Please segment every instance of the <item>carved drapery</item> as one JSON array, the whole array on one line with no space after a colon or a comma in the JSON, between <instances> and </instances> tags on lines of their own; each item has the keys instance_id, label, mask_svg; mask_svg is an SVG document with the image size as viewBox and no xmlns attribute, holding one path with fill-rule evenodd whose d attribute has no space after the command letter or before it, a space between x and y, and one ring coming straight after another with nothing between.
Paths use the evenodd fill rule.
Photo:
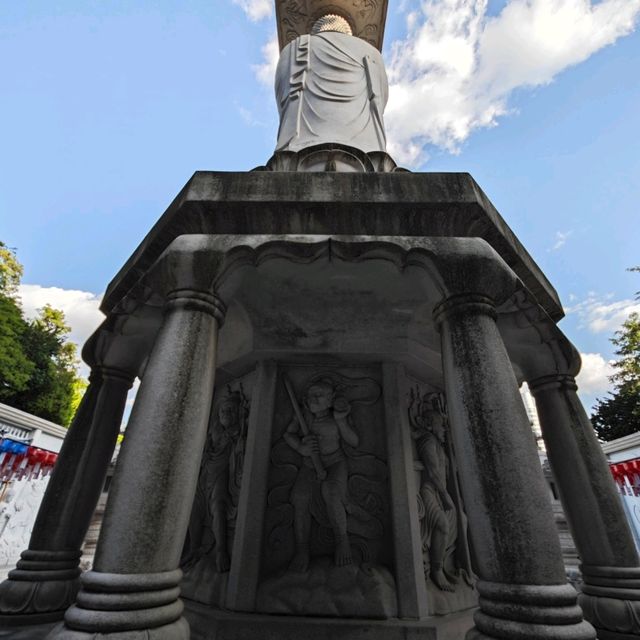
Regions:
<instances>
[{"instance_id":1,"label":"carved drapery","mask_svg":"<svg viewBox=\"0 0 640 640\"><path fill-rule=\"evenodd\" d=\"M316 35L303 35L292 42L282 51L276 71L275 93L280 117L280 123L276 147L276 152L291 151L296 152L307 147L331 143L346 145L368 153L385 151L386 143L383 116L388 97L388 83L382 57L376 49L355 37L335 32L324 32Z\"/></svg>"}]
</instances>

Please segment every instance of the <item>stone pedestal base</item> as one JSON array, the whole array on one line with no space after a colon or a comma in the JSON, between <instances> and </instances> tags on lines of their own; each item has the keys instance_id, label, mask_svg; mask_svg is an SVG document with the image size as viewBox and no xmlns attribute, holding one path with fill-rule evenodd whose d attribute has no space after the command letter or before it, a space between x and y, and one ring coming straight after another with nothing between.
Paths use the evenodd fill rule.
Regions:
<instances>
[{"instance_id":1,"label":"stone pedestal base","mask_svg":"<svg viewBox=\"0 0 640 640\"><path fill-rule=\"evenodd\" d=\"M578 601L584 612L585 618L589 620L597 630L599 640L637 640L640 636L640 570L633 567L605 567L582 565L585 580Z\"/></svg>"},{"instance_id":2,"label":"stone pedestal base","mask_svg":"<svg viewBox=\"0 0 640 640\"><path fill-rule=\"evenodd\" d=\"M109 638L109 640L189 640L194 637L189 632L189 626L183 617L169 624L145 629L124 630L119 632L110 632L107 634L97 634L92 631L85 631L70 629L61 623L48 635L44 637L47 640L55 638L57 640L94 640L97 638ZM7 640L22 640L22 637L12 637ZM33 636L24 636L24 640L28 637L31 640Z\"/></svg>"},{"instance_id":3,"label":"stone pedestal base","mask_svg":"<svg viewBox=\"0 0 640 640\"><path fill-rule=\"evenodd\" d=\"M78 588L80 571L78 567L80 552L70 551L50 551L24 550L17 564L17 568L9 572L9 577L0 586L0 625L8 627L19 625L38 625L61 620L66 610L75 599Z\"/></svg>"},{"instance_id":4,"label":"stone pedestal base","mask_svg":"<svg viewBox=\"0 0 640 640\"><path fill-rule=\"evenodd\" d=\"M191 640L266 640L333 640L337 638L348 640L460 640L473 625L473 609L444 616L435 616L415 621L395 619L385 620L363 620L246 614L215 610L191 601L184 600L185 607L184 616L191 626Z\"/></svg>"},{"instance_id":5,"label":"stone pedestal base","mask_svg":"<svg viewBox=\"0 0 640 640\"><path fill-rule=\"evenodd\" d=\"M53 622L51 623L25 626L21 627L10 627L0 628L0 639L5 640L41 640L45 639L51 630L62 625L62 622Z\"/></svg>"}]
</instances>

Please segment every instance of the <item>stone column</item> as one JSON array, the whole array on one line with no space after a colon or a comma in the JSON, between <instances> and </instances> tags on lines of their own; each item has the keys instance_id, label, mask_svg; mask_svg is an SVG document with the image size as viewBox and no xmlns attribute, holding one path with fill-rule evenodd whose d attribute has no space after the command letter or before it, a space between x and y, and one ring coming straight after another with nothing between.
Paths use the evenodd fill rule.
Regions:
<instances>
[{"instance_id":1,"label":"stone column","mask_svg":"<svg viewBox=\"0 0 640 640\"><path fill-rule=\"evenodd\" d=\"M573 376L565 374L554 374L538 378L528 383L535 398L548 456L581 560L584 583L579 599L586 618L596 627L600 640L640 638L640 565L638 555L609 466L586 413L576 393L577 387Z\"/></svg>"},{"instance_id":2,"label":"stone column","mask_svg":"<svg viewBox=\"0 0 640 640\"><path fill-rule=\"evenodd\" d=\"M480 610L474 615L475 626L466 637L476 639L500 638L535 639L595 639L595 631L582 617L582 613L576 602L576 592L566 581L557 533L534 441L509 358L495 322L496 311L492 300L481 295L462 294L450 297L436 308L434 316L441 333L443 367L451 427L460 468L462 489L469 520L477 574Z\"/></svg>"},{"instance_id":3,"label":"stone column","mask_svg":"<svg viewBox=\"0 0 640 640\"><path fill-rule=\"evenodd\" d=\"M182 288L169 293L164 321L153 348L129 423L115 472L95 559L94 570L84 574L76 604L67 611L64 626L50 637L86 639L87 633L106 638L187 640L190 627L181 615L183 607L178 597L181 573L178 567L196 487L200 460L205 441L214 383L216 346L218 326L223 316L223 304L208 292Z\"/></svg>"},{"instance_id":4,"label":"stone column","mask_svg":"<svg viewBox=\"0 0 640 640\"><path fill-rule=\"evenodd\" d=\"M0 585L0 622L7 624L35 624L61 619L65 611L74 601L79 584L81 548L90 520L101 492L120 428L128 391L131 387L133 375L127 372L111 368L96 366L91 373L89 385L63 443L56 465L42 501L27 550L23 551L15 569L9 573L9 578Z\"/></svg>"}]
</instances>

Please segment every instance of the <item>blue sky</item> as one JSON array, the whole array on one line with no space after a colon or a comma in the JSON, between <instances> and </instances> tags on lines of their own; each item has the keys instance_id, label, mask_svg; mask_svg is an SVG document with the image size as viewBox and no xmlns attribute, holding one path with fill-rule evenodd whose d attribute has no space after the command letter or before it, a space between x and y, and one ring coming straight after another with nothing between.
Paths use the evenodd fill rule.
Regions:
<instances>
[{"instance_id":1,"label":"blue sky","mask_svg":"<svg viewBox=\"0 0 640 640\"><path fill-rule=\"evenodd\" d=\"M97 302L106 285L195 170L248 170L266 161L274 149L277 120L270 82L274 59L272 0L136 0L68 0L0 2L0 239L16 249L25 269L22 299L28 313L48 301L66 310L76 340L82 341L98 323ZM608 339L631 310L640 308L632 296L640 287L640 276L624 271L640 262L639 242L640 164L640 35L640 0L505 0L485 3L481 0L390 0L384 52L392 85L387 120L392 154L415 171L470 171L556 287L568 312L561 326L584 354L583 397L587 405L607 391L607 362L613 355Z\"/></svg>"}]
</instances>

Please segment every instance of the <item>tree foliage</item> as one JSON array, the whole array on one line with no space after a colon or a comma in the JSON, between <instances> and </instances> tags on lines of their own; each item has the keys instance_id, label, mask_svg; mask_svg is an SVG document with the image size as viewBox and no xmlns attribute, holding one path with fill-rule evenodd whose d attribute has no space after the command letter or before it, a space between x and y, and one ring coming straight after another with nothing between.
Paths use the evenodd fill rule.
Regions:
<instances>
[{"instance_id":1,"label":"tree foliage","mask_svg":"<svg viewBox=\"0 0 640 640\"><path fill-rule=\"evenodd\" d=\"M85 384L78 376L76 368L77 358L75 345L68 341L69 328L66 324L63 312L46 305L34 320L27 320L24 316L17 293L23 271L14 251L0 241L0 401L48 420L67 426L70 422Z\"/></svg>"},{"instance_id":2,"label":"tree foliage","mask_svg":"<svg viewBox=\"0 0 640 640\"><path fill-rule=\"evenodd\" d=\"M640 431L640 314L632 313L623 324L621 329L617 331L611 341L616 347L615 353L620 358L613 364L614 372L609 379L614 385L614 390L606 399L598 399L592 418L593 425L598 435L602 440L609 441ZM640 271L640 267L635 267L630 271ZM636 296L640 300L640 291Z\"/></svg>"},{"instance_id":3,"label":"tree foliage","mask_svg":"<svg viewBox=\"0 0 640 640\"><path fill-rule=\"evenodd\" d=\"M23 268L17 259L14 250L6 246L6 244L0 241L0 293L7 296L15 296L23 273Z\"/></svg>"}]
</instances>

